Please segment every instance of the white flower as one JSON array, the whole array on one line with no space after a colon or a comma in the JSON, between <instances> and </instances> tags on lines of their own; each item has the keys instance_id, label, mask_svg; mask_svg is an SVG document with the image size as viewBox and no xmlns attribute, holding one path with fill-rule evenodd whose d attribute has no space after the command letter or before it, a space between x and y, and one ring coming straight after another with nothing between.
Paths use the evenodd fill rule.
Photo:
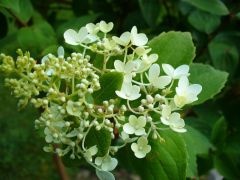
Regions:
<instances>
[{"instance_id":1,"label":"white flower","mask_svg":"<svg viewBox=\"0 0 240 180\"><path fill-rule=\"evenodd\" d=\"M125 74L130 74L135 71L137 70L138 66L138 64L137 63L133 61L128 61L125 65L125 63L119 60L115 60L114 62L114 66L116 70L116 71L121 72L123 72Z\"/></svg>"},{"instance_id":2,"label":"white flower","mask_svg":"<svg viewBox=\"0 0 240 180\"><path fill-rule=\"evenodd\" d=\"M87 150L84 154L84 155L87 160L92 162L92 156L96 155L98 151L98 149L96 145L94 146L93 146L88 149Z\"/></svg>"},{"instance_id":3,"label":"white flower","mask_svg":"<svg viewBox=\"0 0 240 180\"><path fill-rule=\"evenodd\" d=\"M129 43L131 39L130 40L131 35L130 32L125 32L119 37L113 36L112 39L118 44L122 46L127 46Z\"/></svg>"},{"instance_id":4,"label":"white flower","mask_svg":"<svg viewBox=\"0 0 240 180\"><path fill-rule=\"evenodd\" d=\"M184 120L180 117L180 114L175 112L173 113L171 113L171 108L168 106L164 106L163 111L162 109L162 113L161 122L166 125L170 125L168 126L174 131L182 133L187 131L186 130L185 127L184 129L185 124Z\"/></svg>"},{"instance_id":5,"label":"white flower","mask_svg":"<svg viewBox=\"0 0 240 180\"><path fill-rule=\"evenodd\" d=\"M158 57L158 55L156 54L152 54L148 56L147 54L144 54L142 58L142 60L136 60L137 64L138 62L138 67L137 72L140 73L146 71L153 63L157 61Z\"/></svg>"},{"instance_id":6,"label":"white flower","mask_svg":"<svg viewBox=\"0 0 240 180\"><path fill-rule=\"evenodd\" d=\"M113 158L109 155L102 157L97 157L95 160L95 164L101 168L101 170L106 171L111 171L115 169L118 163L117 159L115 158Z\"/></svg>"},{"instance_id":7,"label":"white flower","mask_svg":"<svg viewBox=\"0 0 240 180\"><path fill-rule=\"evenodd\" d=\"M138 99L141 96L140 91L140 87L136 85L132 85L131 83L127 82L125 82L125 84L124 82L120 91L115 91L116 94L120 97L124 99L131 100L131 101L134 100Z\"/></svg>"},{"instance_id":8,"label":"white flower","mask_svg":"<svg viewBox=\"0 0 240 180\"><path fill-rule=\"evenodd\" d=\"M122 131L120 135L121 138L125 141L129 140L129 135L123 131Z\"/></svg>"},{"instance_id":9,"label":"white flower","mask_svg":"<svg viewBox=\"0 0 240 180\"><path fill-rule=\"evenodd\" d=\"M138 34L137 29L136 26L132 27L131 32L131 41L133 45L138 46L143 46L147 44L148 40L147 36L143 33L139 33Z\"/></svg>"},{"instance_id":10,"label":"white flower","mask_svg":"<svg viewBox=\"0 0 240 180\"><path fill-rule=\"evenodd\" d=\"M90 43L95 41L96 39L96 37L92 35L90 35L89 36L88 31L86 27L82 27L79 31L80 32L76 32L76 31L72 29L68 29L68 30L64 32L64 38L66 42L67 43L71 45L78 45L84 43Z\"/></svg>"},{"instance_id":11,"label":"white flower","mask_svg":"<svg viewBox=\"0 0 240 180\"><path fill-rule=\"evenodd\" d=\"M187 77L186 76L182 76L184 77L181 77L178 83L178 87L176 87L176 95L174 97L174 103L175 103L177 107L182 107L187 104L189 104L197 100L198 100L198 95L201 91L202 90L202 86L198 84L193 84L189 85L189 81Z\"/></svg>"},{"instance_id":12,"label":"white flower","mask_svg":"<svg viewBox=\"0 0 240 180\"><path fill-rule=\"evenodd\" d=\"M148 152L149 153L151 151L151 147L152 146L148 145L148 141L146 137L140 137L137 142L138 143L132 143L131 148L137 158L144 158Z\"/></svg>"},{"instance_id":13,"label":"white flower","mask_svg":"<svg viewBox=\"0 0 240 180\"><path fill-rule=\"evenodd\" d=\"M83 107L81 105L83 104L80 102L76 102L69 100L67 103L66 109L68 113L69 114L73 116L75 116L79 117L81 115Z\"/></svg>"},{"instance_id":14,"label":"white flower","mask_svg":"<svg viewBox=\"0 0 240 180\"><path fill-rule=\"evenodd\" d=\"M68 30L64 32L64 38L66 42L67 43L73 45L78 45L82 43L86 38L86 37L88 34L87 28L83 27L78 31L80 32L76 32L76 31L72 29L68 29Z\"/></svg>"},{"instance_id":15,"label":"white flower","mask_svg":"<svg viewBox=\"0 0 240 180\"><path fill-rule=\"evenodd\" d=\"M154 64L150 67L149 72L148 78L151 85L157 88L162 89L166 87L164 86L166 86L171 82L171 78L168 76L159 76L160 74L160 66L158 64Z\"/></svg>"},{"instance_id":16,"label":"white flower","mask_svg":"<svg viewBox=\"0 0 240 180\"><path fill-rule=\"evenodd\" d=\"M102 44L106 50L113 50L117 48L117 43L116 45L115 41L107 39L108 38L104 38Z\"/></svg>"},{"instance_id":17,"label":"white flower","mask_svg":"<svg viewBox=\"0 0 240 180\"><path fill-rule=\"evenodd\" d=\"M146 118L143 116L138 117L138 118L134 115L130 115L129 118L129 123L124 124L123 128L124 132L126 132L128 134L134 134L138 136L146 134L144 127L145 127L146 123Z\"/></svg>"},{"instance_id":18,"label":"white flower","mask_svg":"<svg viewBox=\"0 0 240 180\"><path fill-rule=\"evenodd\" d=\"M99 24L96 24L96 25L92 23L88 23L86 26L88 33L96 35L94 34L97 34L99 31Z\"/></svg>"},{"instance_id":19,"label":"white flower","mask_svg":"<svg viewBox=\"0 0 240 180\"><path fill-rule=\"evenodd\" d=\"M151 48L147 49L146 49L143 47L138 47L134 50L135 52L138 56L142 56L149 53L151 50Z\"/></svg>"},{"instance_id":20,"label":"white flower","mask_svg":"<svg viewBox=\"0 0 240 180\"><path fill-rule=\"evenodd\" d=\"M182 65L178 67L175 70L171 65L167 64L162 64L163 70L167 75L173 79L179 79L183 76L188 76L189 74L189 66L187 65Z\"/></svg>"},{"instance_id":21,"label":"white flower","mask_svg":"<svg viewBox=\"0 0 240 180\"><path fill-rule=\"evenodd\" d=\"M111 22L107 23L104 21L100 21L99 25L100 31L105 32L103 33L107 33L110 32L113 28L113 23Z\"/></svg>"}]
</instances>

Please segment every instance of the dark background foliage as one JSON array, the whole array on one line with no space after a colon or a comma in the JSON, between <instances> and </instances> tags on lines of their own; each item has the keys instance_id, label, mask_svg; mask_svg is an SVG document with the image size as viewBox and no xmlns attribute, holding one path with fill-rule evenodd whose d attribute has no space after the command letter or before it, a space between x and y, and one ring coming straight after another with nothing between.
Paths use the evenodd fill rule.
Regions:
<instances>
[{"instance_id":1,"label":"dark background foliage","mask_svg":"<svg viewBox=\"0 0 240 180\"><path fill-rule=\"evenodd\" d=\"M67 28L77 29L89 22L98 22L99 20L112 21L115 25L113 33L120 35L123 31L130 30L132 26L136 25L140 31L144 32L151 38L165 31L190 31L197 48L195 62L202 62L229 73L227 85L217 97L186 111L186 123L197 129L201 134L204 140L211 144L211 148L201 149L203 147L195 147L195 152L197 162L198 176L203 178L212 168L216 169L227 179L240 180L240 123L239 118L240 96L240 70L239 66L240 34L240 1L235 0L130 0L33 0L0 0L0 52L14 56L17 48L30 51L35 58L39 59L48 52L55 52L59 44L64 45L69 51L75 50L63 43L63 33ZM42 151L44 140L34 129L34 119L38 113L30 107L26 110L18 112L16 106L16 102L7 90L3 90L3 82L1 79L0 86L0 179L58 179L52 156ZM70 174L74 177L79 168L68 169Z\"/></svg>"}]
</instances>

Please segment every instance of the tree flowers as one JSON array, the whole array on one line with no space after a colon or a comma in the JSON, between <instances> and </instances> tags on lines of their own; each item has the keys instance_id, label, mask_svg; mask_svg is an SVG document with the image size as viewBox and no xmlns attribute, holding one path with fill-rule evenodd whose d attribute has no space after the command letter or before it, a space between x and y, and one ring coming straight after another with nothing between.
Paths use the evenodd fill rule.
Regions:
<instances>
[{"instance_id":1,"label":"tree flowers","mask_svg":"<svg viewBox=\"0 0 240 180\"><path fill-rule=\"evenodd\" d=\"M148 141L146 137L143 136L141 137L137 140L137 143L133 143L131 146L132 151L133 151L135 156L138 158L144 158L148 152L149 153L151 151L151 147L152 146L148 145Z\"/></svg>"},{"instance_id":2,"label":"tree flowers","mask_svg":"<svg viewBox=\"0 0 240 180\"><path fill-rule=\"evenodd\" d=\"M95 164L100 167L103 171L111 171L116 168L117 164L118 164L118 162L116 158L112 158L111 156L107 155L108 156L101 157L97 157L95 160Z\"/></svg>"},{"instance_id":3,"label":"tree flowers","mask_svg":"<svg viewBox=\"0 0 240 180\"><path fill-rule=\"evenodd\" d=\"M178 79L182 77L185 77L189 75L189 66L187 65L182 65L178 67L175 69L169 64L164 64L162 65L163 69L163 70L166 74L167 75L173 79Z\"/></svg>"},{"instance_id":4,"label":"tree flowers","mask_svg":"<svg viewBox=\"0 0 240 180\"><path fill-rule=\"evenodd\" d=\"M123 129L127 134L134 134L138 136L140 136L146 134L144 127L145 127L146 123L146 118L143 116L141 116L137 118L136 116L132 115L130 115L129 118L129 123L124 124Z\"/></svg>"},{"instance_id":5,"label":"tree flowers","mask_svg":"<svg viewBox=\"0 0 240 180\"><path fill-rule=\"evenodd\" d=\"M150 68L149 70L148 79L152 86L153 86L159 89L163 89L165 87L171 82L171 78L168 76L160 76L160 68L158 64L153 64Z\"/></svg>"},{"instance_id":6,"label":"tree flowers","mask_svg":"<svg viewBox=\"0 0 240 180\"><path fill-rule=\"evenodd\" d=\"M174 101L177 107L182 107L187 104L189 104L199 99L197 97L200 92L201 92L202 89L201 85L197 84L195 84L189 85L189 81L187 77L184 76L180 78L178 85L176 88L176 95L174 97Z\"/></svg>"},{"instance_id":7,"label":"tree flowers","mask_svg":"<svg viewBox=\"0 0 240 180\"><path fill-rule=\"evenodd\" d=\"M132 85L132 84L128 82L123 84L121 89L120 91L116 91L116 94L123 99L129 100L132 101L137 99L141 96L140 91L140 87L136 85Z\"/></svg>"},{"instance_id":8,"label":"tree flowers","mask_svg":"<svg viewBox=\"0 0 240 180\"><path fill-rule=\"evenodd\" d=\"M185 127L184 129L185 123L183 119L181 119L180 114L176 112L172 113L171 112L171 107L167 105L166 104L163 108L162 113L161 122L166 125L167 125L174 131L182 133L187 131L186 130Z\"/></svg>"},{"instance_id":9,"label":"tree flowers","mask_svg":"<svg viewBox=\"0 0 240 180\"><path fill-rule=\"evenodd\" d=\"M89 34L87 29L86 27L82 27L77 33L75 30L71 29L67 30L64 34L64 38L66 42L67 43L71 45L79 45L83 43L83 44L86 43L86 44L94 42L96 39L96 37Z\"/></svg>"},{"instance_id":10,"label":"tree flowers","mask_svg":"<svg viewBox=\"0 0 240 180\"><path fill-rule=\"evenodd\" d=\"M0 71L6 74L13 73L18 77L5 78L5 84L13 90L13 95L19 98L19 107L24 107L30 102L37 108L41 108L42 112L39 118L35 120L35 127L44 130L46 145L44 149L49 152L57 153L61 156L65 155L71 158L84 159L92 166L100 171L111 171L115 169L118 163L117 159L113 157L117 151L129 144L136 158L143 158L153 149L150 142L162 140L161 134L163 129L169 131L174 131L178 133L183 133L187 131L184 120L180 114L184 105L192 103L198 100L198 96L202 90L202 86L198 84L190 84L189 79L189 66L185 64L175 68L168 64L161 64L157 59L161 54L152 53L148 45L148 37L143 33L139 33L135 26L129 31L122 33L119 37L108 34L113 28L113 22L101 21L95 24L90 23L76 31L72 29L65 30L64 35L65 43L82 48L81 52L73 52L69 56L65 55L63 46L59 48L57 55L47 54L42 60L41 64L37 63L30 55L19 50L16 61L11 57L0 54ZM98 137L98 141L92 137ZM59 147L55 148L56 143Z\"/></svg>"}]
</instances>

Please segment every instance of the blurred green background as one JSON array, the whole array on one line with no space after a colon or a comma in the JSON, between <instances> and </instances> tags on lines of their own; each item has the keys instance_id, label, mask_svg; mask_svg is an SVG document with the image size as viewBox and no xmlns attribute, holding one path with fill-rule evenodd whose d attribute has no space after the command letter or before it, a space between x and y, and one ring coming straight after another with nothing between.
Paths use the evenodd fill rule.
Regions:
<instances>
[{"instance_id":1,"label":"blurred green background","mask_svg":"<svg viewBox=\"0 0 240 180\"><path fill-rule=\"evenodd\" d=\"M212 168L216 169L227 179L240 180L240 123L239 119L240 97L240 70L239 66L240 34L240 0L234 0L119 0L5 0L0 0L0 52L14 56L17 48L30 51L33 57L39 60L43 56L50 51L54 53L59 45L63 45L70 53L74 49L63 42L63 33L67 28L77 29L89 22L97 22L101 20L112 21L115 25L113 33L118 35L136 25L140 31L146 33L150 39L164 31L187 31L191 32L197 50L195 62L209 64L218 69L228 72L229 76L227 85L217 97L203 104L188 110L187 114L186 123L199 130L203 135L214 147L203 152L197 156L198 170L198 177L204 178ZM9 90L3 87L3 79L1 74L0 79L0 179L60 179L51 155L42 151L44 140L34 128L34 120L39 113L31 107L19 112L16 105L16 101L10 95ZM70 177L75 178L79 167L67 168Z\"/></svg>"}]
</instances>

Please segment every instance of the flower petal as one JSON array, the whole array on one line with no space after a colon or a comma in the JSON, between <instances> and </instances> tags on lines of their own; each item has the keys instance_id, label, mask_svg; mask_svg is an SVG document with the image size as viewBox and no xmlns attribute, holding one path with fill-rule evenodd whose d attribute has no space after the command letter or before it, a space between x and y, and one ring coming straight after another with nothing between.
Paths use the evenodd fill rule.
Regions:
<instances>
[{"instance_id":1,"label":"flower petal","mask_svg":"<svg viewBox=\"0 0 240 180\"><path fill-rule=\"evenodd\" d=\"M140 159L145 157L146 155L146 153L142 151L138 151L140 150L136 151L135 150L134 154L136 157Z\"/></svg>"},{"instance_id":2,"label":"flower petal","mask_svg":"<svg viewBox=\"0 0 240 180\"><path fill-rule=\"evenodd\" d=\"M135 130L129 123L125 124L124 124L123 128L124 132L126 132L128 134L132 134L136 131Z\"/></svg>"},{"instance_id":3,"label":"flower petal","mask_svg":"<svg viewBox=\"0 0 240 180\"><path fill-rule=\"evenodd\" d=\"M120 72L124 72L124 68L125 66L124 62L123 62L119 60L115 60L114 62L114 66L116 70L116 71Z\"/></svg>"},{"instance_id":4,"label":"flower petal","mask_svg":"<svg viewBox=\"0 0 240 180\"><path fill-rule=\"evenodd\" d=\"M165 125L169 125L169 123L170 125L169 120L165 119L167 118L161 117L161 122Z\"/></svg>"},{"instance_id":5,"label":"flower petal","mask_svg":"<svg viewBox=\"0 0 240 180\"><path fill-rule=\"evenodd\" d=\"M174 76L174 69L171 65L167 64L162 64L163 71L169 76L172 77Z\"/></svg>"},{"instance_id":6,"label":"flower petal","mask_svg":"<svg viewBox=\"0 0 240 180\"><path fill-rule=\"evenodd\" d=\"M144 116L140 116L138 119L138 125L141 127L145 127L146 123L146 118Z\"/></svg>"},{"instance_id":7,"label":"flower petal","mask_svg":"<svg viewBox=\"0 0 240 180\"><path fill-rule=\"evenodd\" d=\"M135 135L139 136L147 134L146 133L144 128L140 128L140 129L135 130Z\"/></svg>"},{"instance_id":8,"label":"flower petal","mask_svg":"<svg viewBox=\"0 0 240 180\"><path fill-rule=\"evenodd\" d=\"M81 43L87 38L88 32L86 27L82 27L82 29L81 27L78 33L78 39L79 43Z\"/></svg>"},{"instance_id":9,"label":"flower petal","mask_svg":"<svg viewBox=\"0 0 240 180\"><path fill-rule=\"evenodd\" d=\"M150 152L151 150L151 146L149 145L147 145L143 147L143 149L146 154Z\"/></svg>"},{"instance_id":10,"label":"flower petal","mask_svg":"<svg viewBox=\"0 0 240 180\"><path fill-rule=\"evenodd\" d=\"M195 94L197 96L202 90L202 86L198 84L193 84L189 86L188 89L189 93Z\"/></svg>"},{"instance_id":11,"label":"flower petal","mask_svg":"<svg viewBox=\"0 0 240 180\"><path fill-rule=\"evenodd\" d=\"M68 30L64 32L64 38L66 42L67 43L73 45L78 45L79 44L78 39L78 34L75 30L71 29L68 29Z\"/></svg>"},{"instance_id":12,"label":"flower petal","mask_svg":"<svg viewBox=\"0 0 240 180\"><path fill-rule=\"evenodd\" d=\"M182 65L178 67L177 67L174 72L174 79L178 79L183 76L188 76L189 74L189 66L187 65Z\"/></svg>"},{"instance_id":13,"label":"flower petal","mask_svg":"<svg viewBox=\"0 0 240 180\"><path fill-rule=\"evenodd\" d=\"M189 85L189 81L187 77L185 76L183 76L179 79L178 86L179 87L182 89L187 88Z\"/></svg>"},{"instance_id":14,"label":"flower petal","mask_svg":"<svg viewBox=\"0 0 240 180\"><path fill-rule=\"evenodd\" d=\"M161 89L165 88L169 83L170 85L171 79L171 77L167 76L160 76L155 82L154 86L160 89Z\"/></svg>"},{"instance_id":15,"label":"flower petal","mask_svg":"<svg viewBox=\"0 0 240 180\"><path fill-rule=\"evenodd\" d=\"M160 68L158 64L152 64L149 70L149 74L148 78L151 83L154 83L157 79L160 74Z\"/></svg>"},{"instance_id":16,"label":"flower petal","mask_svg":"<svg viewBox=\"0 0 240 180\"><path fill-rule=\"evenodd\" d=\"M138 147L137 143L132 143L131 146L131 148L133 152L138 151Z\"/></svg>"}]
</instances>

